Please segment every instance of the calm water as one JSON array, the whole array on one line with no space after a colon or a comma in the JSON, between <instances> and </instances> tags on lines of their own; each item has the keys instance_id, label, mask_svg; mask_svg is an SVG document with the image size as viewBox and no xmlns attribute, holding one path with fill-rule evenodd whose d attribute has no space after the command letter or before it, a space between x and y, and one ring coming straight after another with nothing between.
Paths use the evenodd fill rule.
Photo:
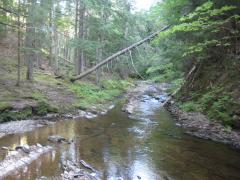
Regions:
<instances>
[{"instance_id":1,"label":"calm water","mask_svg":"<svg viewBox=\"0 0 240 180\"><path fill-rule=\"evenodd\" d=\"M136 180L141 177L142 180L176 179L187 180L193 180L197 179L202 180L209 179L213 180L224 179L240 179L240 153L235 151L224 145L191 137L185 134L181 128L176 127L174 122L166 111L160 107L160 103L147 97L143 97L143 101L138 106L134 119L128 118L127 114L121 111L121 104L105 115L92 120L81 120L61 121L52 126L38 129L36 131L19 135L13 135L0 139L0 146L9 146L14 147L18 145L39 143L44 144L48 144L47 139L48 135L60 135L69 139L73 139L75 143L68 145L57 145L56 151L45 155L40 159L32 163L30 166L11 176L5 179L37 179L44 176L51 180L54 177L59 177L61 173L61 166L60 162L67 159L78 162L82 159L90 164L99 171L102 179L117 180ZM3 150L1 150L1 159L5 155Z\"/></svg>"}]
</instances>

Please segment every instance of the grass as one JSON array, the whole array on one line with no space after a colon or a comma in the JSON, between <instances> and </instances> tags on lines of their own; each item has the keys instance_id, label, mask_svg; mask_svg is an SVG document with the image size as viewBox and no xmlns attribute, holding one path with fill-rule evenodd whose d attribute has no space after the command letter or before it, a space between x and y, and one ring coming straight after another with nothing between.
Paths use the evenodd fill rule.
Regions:
<instances>
[{"instance_id":1,"label":"grass","mask_svg":"<svg viewBox=\"0 0 240 180\"><path fill-rule=\"evenodd\" d=\"M89 108L93 106L97 106L104 103L112 100L113 98L118 96L128 88L132 83L128 80L121 80L117 79L109 80L103 80L100 87L88 82L78 82L72 83L69 81L62 79L56 79L53 75L47 74L43 71L34 69L34 82L25 81L26 70L25 66L21 68L21 79L22 79L20 88L15 86L17 77L17 63L16 59L12 58L0 59L0 79L0 122L15 120L25 119L34 115L38 115L42 116L50 112L59 112L62 106L61 110L64 109L63 112L77 108ZM44 92L49 90L47 89L53 89L58 87L56 86L62 87L57 90L58 94L62 94L68 97L69 91L71 96L76 97L76 101L72 103L64 104L56 104L57 101L52 102L50 97ZM15 100L30 102L34 101L38 104L35 108L30 105L23 109L16 111L12 109L11 105ZM41 93L43 86L45 89Z\"/></svg>"},{"instance_id":2,"label":"grass","mask_svg":"<svg viewBox=\"0 0 240 180\"><path fill-rule=\"evenodd\" d=\"M35 81L44 83L50 85L54 85L61 84L64 82L62 81L57 79L53 76L52 75L44 74L41 72L36 72L35 75Z\"/></svg>"},{"instance_id":3,"label":"grass","mask_svg":"<svg viewBox=\"0 0 240 180\"><path fill-rule=\"evenodd\" d=\"M11 106L9 102L0 102L0 111L4 111L4 110L12 108L11 107Z\"/></svg>"},{"instance_id":4,"label":"grass","mask_svg":"<svg viewBox=\"0 0 240 180\"><path fill-rule=\"evenodd\" d=\"M35 91L34 93L33 91L31 98L38 101L38 102L42 102L47 101L47 100L46 96L45 96L41 93L37 91Z\"/></svg>"},{"instance_id":5,"label":"grass","mask_svg":"<svg viewBox=\"0 0 240 180\"><path fill-rule=\"evenodd\" d=\"M75 104L76 107L81 108L88 108L97 104L100 104L110 100L118 96L130 86L132 85L129 81L119 80L106 80L101 83L102 84L102 88L90 83L82 83L84 82L79 83L75 83L70 86L70 90L76 94L78 98L78 100L77 104Z\"/></svg>"}]
</instances>

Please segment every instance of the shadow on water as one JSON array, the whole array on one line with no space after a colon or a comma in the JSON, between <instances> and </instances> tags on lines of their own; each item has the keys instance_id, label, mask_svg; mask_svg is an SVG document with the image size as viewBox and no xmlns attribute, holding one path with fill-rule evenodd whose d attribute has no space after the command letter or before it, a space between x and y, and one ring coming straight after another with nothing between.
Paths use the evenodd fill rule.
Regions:
<instances>
[{"instance_id":1,"label":"shadow on water","mask_svg":"<svg viewBox=\"0 0 240 180\"><path fill-rule=\"evenodd\" d=\"M76 120L62 121L58 122L52 126L40 128L32 132L19 135L12 135L0 139L0 146L6 146L15 147L22 144L34 144L38 143L45 144L50 144L47 140L48 136L57 134L69 139L73 139L74 143L67 145L56 145L56 151L42 156L41 158L19 172L14 174L5 179L36 179L42 177L59 177L61 173L61 160L68 159L78 163L82 159L90 164L96 169L102 173L102 179L107 179L111 180L120 179L141 179L145 180L174 179L236 179L240 179L240 154L224 145L191 137L185 134L183 130L175 126L174 122L168 113L161 107L159 102L153 99L146 97L139 105L134 117L128 118L127 114L121 111L121 105L117 106L106 115L98 117L93 120ZM0 155L3 160L6 155L2 149Z\"/></svg>"}]
</instances>

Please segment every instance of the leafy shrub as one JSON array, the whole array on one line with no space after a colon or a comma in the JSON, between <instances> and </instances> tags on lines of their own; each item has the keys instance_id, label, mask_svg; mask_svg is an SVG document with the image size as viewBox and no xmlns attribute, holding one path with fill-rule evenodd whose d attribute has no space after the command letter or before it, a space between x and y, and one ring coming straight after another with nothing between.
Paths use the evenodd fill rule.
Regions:
<instances>
[{"instance_id":1,"label":"leafy shrub","mask_svg":"<svg viewBox=\"0 0 240 180\"><path fill-rule=\"evenodd\" d=\"M195 102L192 101L184 103L179 106L183 111L190 112L197 112L201 110L201 109L200 105Z\"/></svg>"},{"instance_id":2,"label":"leafy shrub","mask_svg":"<svg viewBox=\"0 0 240 180\"><path fill-rule=\"evenodd\" d=\"M0 112L4 110L12 108L11 107L11 105L7 102L0 102Z\"/></svg>"}]
</instances>

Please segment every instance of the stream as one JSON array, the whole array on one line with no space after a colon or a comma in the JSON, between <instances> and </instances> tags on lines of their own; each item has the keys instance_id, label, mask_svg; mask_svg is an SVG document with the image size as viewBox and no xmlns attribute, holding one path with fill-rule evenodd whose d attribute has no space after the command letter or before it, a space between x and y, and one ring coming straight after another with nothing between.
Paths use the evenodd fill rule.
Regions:
<instances>
[{"instance_id":1,"label":"stream","mask_svg":"<svg viewBox=\"0 0 240 180\"><path fill-rule=\"evenodd\" d=\"M154 99L147 95L143 95L141 100L133 116L129 117L128 114L122 111L122 102L118 103L115 108L110 111L105 115L100 116L94 119L65 120L59 121L50 126L39 128L34 131L18 135L10 135L0 139L0 147L6 146L14 148L19 145L40 143L44 145L52 144L46 140L51 135L60 135L75 142L70 144L61 144L55 145L56 150L50 153L40 156L42 157L25 168L20 170L5 178L10 180L15 179L21 180L44 179L59 179L62 172L61 165L61 161L67 159L76 162L83 160L91 165L97 170L96 177L106 180L151 180L170 179L193 180L197 179L201 180L206 179L218 180L225 179L240 179L240 153L223 144L213 142L192 137L184 133L184 130L176 126L174 121L166 110L162 106L159 100ZM1 150L0 153L0 161L6 156L6 152Z\"/></svg>"}]
</instances>

